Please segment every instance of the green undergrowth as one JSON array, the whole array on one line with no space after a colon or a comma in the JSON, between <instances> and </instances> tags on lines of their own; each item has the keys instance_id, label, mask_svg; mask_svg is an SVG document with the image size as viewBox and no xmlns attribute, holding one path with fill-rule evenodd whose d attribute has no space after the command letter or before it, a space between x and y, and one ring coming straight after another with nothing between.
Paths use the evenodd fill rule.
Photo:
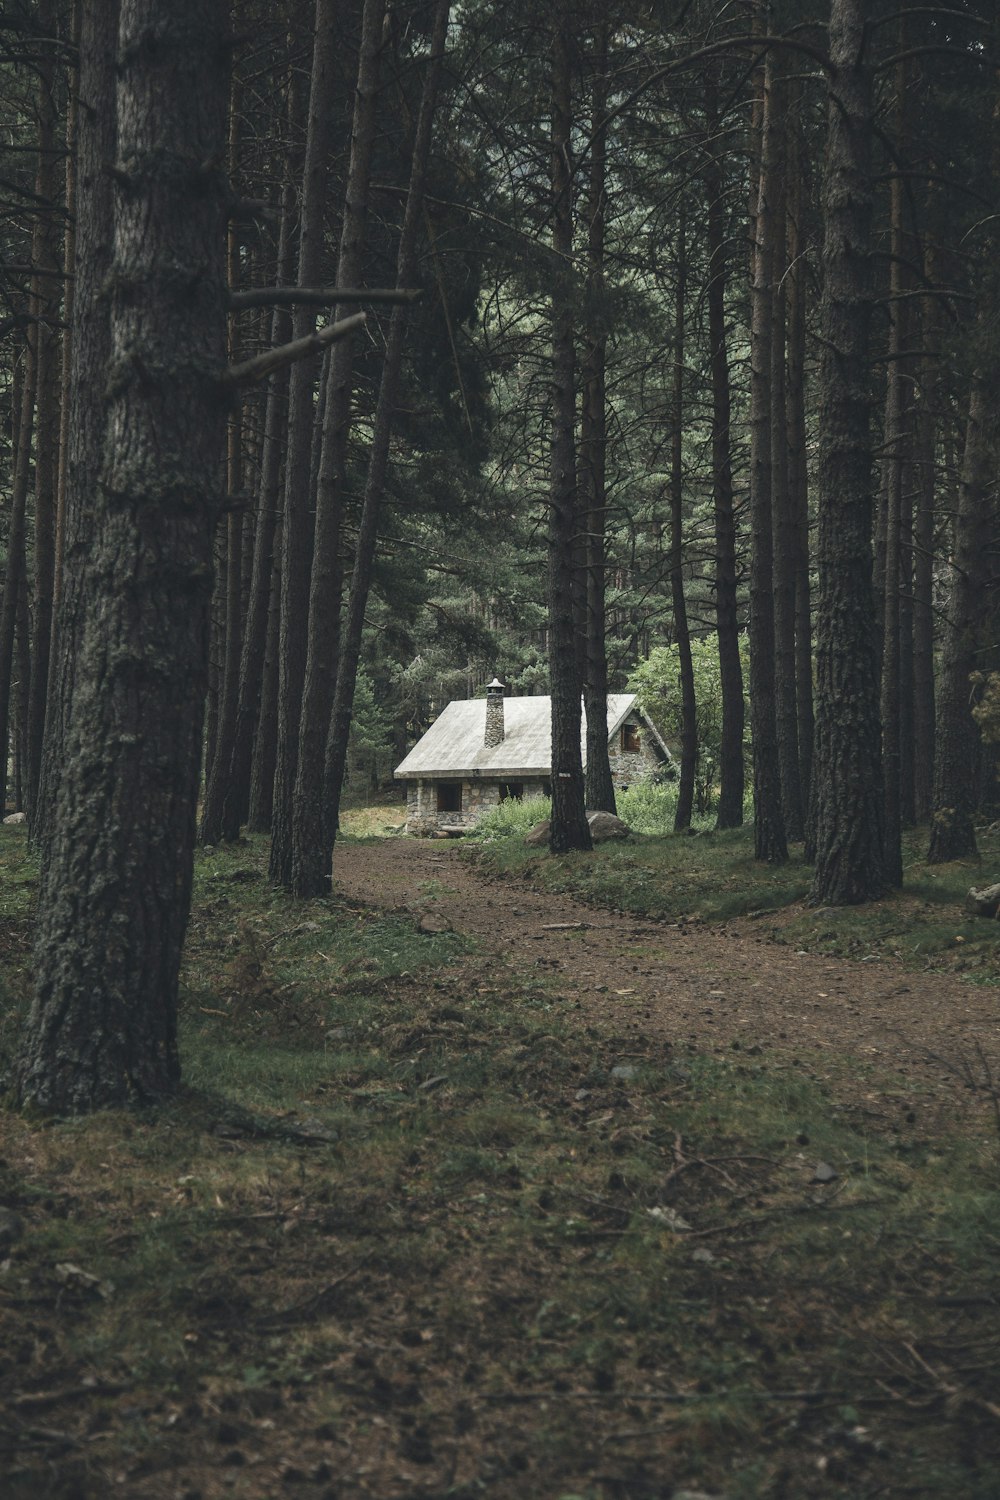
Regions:
<instances>
[{"instance_id":1,"label":"green undergrowth","mask_svg":"<svg viewBox=\"0 0 1000 1500\"><path fill-rule=\"evenodd\" d=\"M756 918L770 938L806 951L858 958L891 958L914 968L940 968L960 972L979 983L1000 983L1000 928L997 923L967 915L963 906L969 887L1000 881L1000 827L990 827L978 833L979 859L934 866L926 864L927 830L919 828L904 835L904 888L864 907L813 908L807 901L813 871L795 845L786 865L771 866L754 861L751 829L689 835L633 836L628 841L599 844L592 852L552 856L544 849L527 847L515 831L507 837L469 844L469 855L493 871L528 881L539 888L569 894L595 905L669 921L722 923L743 917Z\"/></svg>"},{"instance_id":2,"label":"green undergrowth","mask_svg":"<svg viewBox=\"0 0 1000 1500\"><path fill-rule=\"evenodd\" d=\"M268 888L263 844L200 855L181 1006L185 1093L157 1111L38 1126L11 1114L0 1119L0 1188L24 1235L0 1253L0 1419L6 1496L188 1498L357 1497L408 1500L665 1500L685 1490L735 1500L757 1497L994 1496L1000 1491L1000 1418L994 1376L1000 1344L998 1139L978 1123L942 1134L923 1122L921 1097L871 1092L864 1110L821 1080L827 1059L705 1054L583 1026L573 998L547 979L519 977L449 934L423 937L409 918L332 899L297 905Z\"/></svg>"}]
</instances>

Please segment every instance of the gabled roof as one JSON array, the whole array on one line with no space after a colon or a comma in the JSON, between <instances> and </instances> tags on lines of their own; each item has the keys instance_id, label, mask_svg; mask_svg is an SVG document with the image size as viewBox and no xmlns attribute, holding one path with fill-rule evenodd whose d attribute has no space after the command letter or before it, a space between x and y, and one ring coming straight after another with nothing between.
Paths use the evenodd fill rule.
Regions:
<instances>
[{"instance_id":1,"label":"gabled roof","mask_svg":"<svg viewBox=\"0 0 1000 1500\"><path fill-rule=\"evenodd\" d=\"M484 745L486 700L456 700L449 704L393 773L399 778L462 776L468 778L503 779L534 776L547 777L551 769L551 700L549 696L505 697L504 702L505 737L500 745L488 748ZM609 694L607 701L607 729L609 740L632 711L650 728L668 761L670 753L646 716L636 706L636 694ZM585 759L585 718L581 729L581 744Z\"/></svg>"}]
</instances>

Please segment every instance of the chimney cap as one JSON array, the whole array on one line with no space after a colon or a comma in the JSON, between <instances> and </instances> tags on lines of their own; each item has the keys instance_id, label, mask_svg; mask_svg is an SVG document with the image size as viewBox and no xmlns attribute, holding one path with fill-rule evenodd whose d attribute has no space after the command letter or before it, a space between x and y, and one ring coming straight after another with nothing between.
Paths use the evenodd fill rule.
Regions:
<instances>
[{"instance_id":1,"label":"chimney cap","mask_svg":"<svg viewBox=\"0 0 1000 1500\"><path fill-rule=\"evenodd\" d=\"M487 691L496 690L505 691L505 684L496 677L491 682L487 684Z\"/></svg>"}]
</instances>

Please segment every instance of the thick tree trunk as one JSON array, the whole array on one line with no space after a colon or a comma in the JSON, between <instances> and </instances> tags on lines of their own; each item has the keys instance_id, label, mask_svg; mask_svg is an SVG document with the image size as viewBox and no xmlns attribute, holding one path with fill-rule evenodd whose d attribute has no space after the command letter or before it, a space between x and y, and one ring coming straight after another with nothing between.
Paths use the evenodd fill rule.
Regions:
<instances>
[{"instance_id":1,"label":"thick tree trunk","mask_svg":"<svg viewBox=\"0 0 1000 1500\"><path fill-rule=\"evenodd\" d=\"M979 666L980 632L985 612L989 562L988 546L991 497L995 489L1000 433L994 383L977 370L971 390L955 534L954 559L947 617L943 635L937 697L937 727L934 789L928 862L934 863L976 856L977 850L974 823L977 801L977 773L980 735L972 716L973 690L969 679Z\"/></svg>"},{"instance_id":2,"label":"thick tree trunk","mask_svg":"<svg viewBox=\"0 0 1000 1500\"><path fill-rule=\"evenodd\" d=\"M329 887L331 844L325 826L323 795L326 749L335 692L340 631L341 577L339 553L353 386L354 348L349 338L334 346L328 364L316 490L316 520L310 585L307 652L299 733L298 766L292 801L292 891L303 897L319 894ZM344 288L360 285L363 277L370 171L375 131L385 0L367 0L364 6L349 165L336 284Z\"/></svg>"},{"instance_id":3,"label":"thick tree trunk","mask_svg":"<svg viewBox=\"0 0 1000 1500\"><path fill-rule=\"evenodd\" d=\"M736 547L730 431L731 411L729 364L726 325L726 294L728 268L722 161L717 139L719 125L715 79L706 80L706 121L708 161L705 173L709 262L708 309L713 411L712 461L715 544L715 612L718 641L722 711L718 828L742 827L745 786L744 736L745 720L744 686L739 644Z\"/></svg>"},{"instance_id":4,"label":"thick tree trunk","mask_svg":"<svg viewBox=\"0 0 1000 1500\"><path fill-rule=\"evenodd\" d=\"M288 445L286 454L282 542L279 659L278 730L269 874L272 882L289 888L292 880L292 803L298 758L298 739L307 647L309 583L313 540L313 520L310 464L314 417L313 391L317 370L316 357L299 361L291 371L289 390ZM339 8L335 0L316 0L314 43L300 225L298 286L318 285L323 259L323 227L329 153L332 141L332 96L339 32ZM293 314L293 337L303 337L315 328L315 310L299 305Z\"/></svg>"},{"instance_id":5,"label":"thick tree trunk","mask_svg":"<svg viewBox=\"0 0 1000 1500\"><path fill-rule=\"evenodd\" d=\"M875 651L876 615L872 584L872 456L869 391L871 297L871 152L873 112L871 82L863 59L864 7L859 0L833 0L830 24L831 77L824 187L823 296L821 306L820 410L816 734L814 770L816 789L816 865L811 899L819 905L868 901L884 892L880 731Z\"/></svg>"},{"instance_id":6,"label":"thick tree trunk","mask_svg":"<svg viewBox=\"0 0 1000 1500\"><path fill-rule=\"evenodd\" d=\"M190 899L214 528L219 508L218 479L226 396L220 377L225 357L223 249L225 184L218 168L224 146L226 53L224 7L215 0L122 0L117 94L118 144L106 462L93 502L93 543L82 570L79 657L47 865L40 892L36 950L37 988L16 1071L20 1102L61 1114L156 1100L177 1085L176 1004L178 970Z\"/></svg>"},{"instance_id":7,"label":"thick tree trunk","mask_svg":"<svg viewBox=\"0 0 1000 1500\"><path fill-rule=\"evenodd\" d=\"M755 859L779 864L788 858L782 805L776 719L772 491L773 480L771 388L771 352L773 332L773 284L775 261L774 222L776 122L774 115L773 59L769 57L765 73L757 204L754 224L751 337L751 466L750 479L751 541L750 612L750 696L753 743Z\"/></svg>"},{"instance_id":8,"label":"thick tree trunk","mask_svg":"<svg viewBox=\"0 0 1000 1500\"><path fill-rule=\"evenodd\" d=\"M549 847L554 854L593 846L586 816L581 748L581 688L575 651L573 601L574 544L579 522L575 453L575 359L572 303L568 291L573 242L572 114L570 40L572 17L567 0L558 0L553 14L551 164L552 245L558 268L552 308L550 476L549 487L548 556L549 663L552 722L552 804Z\"/></svg>"}]
</instances>

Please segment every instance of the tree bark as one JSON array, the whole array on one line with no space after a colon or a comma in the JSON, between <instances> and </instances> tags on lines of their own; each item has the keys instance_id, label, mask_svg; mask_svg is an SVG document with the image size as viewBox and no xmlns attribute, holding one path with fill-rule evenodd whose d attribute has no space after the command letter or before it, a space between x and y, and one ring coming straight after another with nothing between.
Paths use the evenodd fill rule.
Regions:
<instances>
[{"instance_id":1,"label":"tree bark","mask_svg":"<svg viewBox=\"0 0 1000 1500\"><path fill-rule=\"evenodd\" d=\"M34 237L33 262L38 271L33 280L32 312L36 318L36 430L33 538L32 662L28 704L26 800L30 826L34 824L38 798L49 673L55 567L55 524L59 460L59 324L62 260L56 198L57 97L55 83L55 51L51 43L42 47L39 59L38 143L39 159L35 190L41 204ZM53 0L40 0L37 16L40 33L55 42L56 14Z\"/></svg>"},{"instance_id":2,"label":"tree bark","mask_svg":"<svg viewBox=\"0 0 1000 1500\"><path fill-rule=\"evenodd\" d=\"M75 171L77 189L74 246L70 376L67 394L67 442L62 461L65 473L65 496L57 563L58 591L38 803L32 833L43 864L47 856L56 791L66 759L66 742L78 668L82 625L84 568L90 554L94 531L94 498L98 490L107 413L106 380L111 344L108 285L113 253L112 168L116 157L115 67L118 41L118 2L111 0L103 5L82 4L80 22L79 109Z\"/></svg>"},{"instance_id":3,"label":"tree bark","mask_svg":"<svg viewBox=\"0 0 1000 1500\"><path fill-rule=\"evenodd\" d=\"M769 106L774 141L769 169L770 197L768 220L772 247L771 366L770 381L773 574L775 713L782 810L787 837L798 842L804 838L804 816L799 762L796 659L796 578L798 519L791 489L789 446L789 406L786 364L787 303L787 269L788 87L780 57L775 57L771 85L773 97Z\"/></svg>"},{"instance_id":4,"label":"tree bark","mask_svg":"<svg viewBox=\"0 0 1000 1500\"><path fill-rule=\"evenodd\" d=\"M36 952L37 987L15 1076L19 1101L49 1112L73 1113L158 1100L176 1088L179 1072L176 1038L177 977L190 900L214 534L226 396L221 377L225 356L223 248L225 184L217 165L223 156L227 65L224 7L216 0L123 0L118 61L118 171L115 195L108 413L103 479L93 495L93 542L82 568L79 654L49 853L40 891Z\"/></svg>"},{"instance_id":5,"label":"tree bark","mask_svg":"<svg viewBox=\"0 0 1000 1500\"><path fill-rule=\"evenodd\" d=\"M326 748L335 693L340 627L342 580L339 553L353 390L354 353L352 340L346 339L334 347L328 365L316 488L316 517L309 599L307 651L299 732L298 765L292 801L292 893L311 897L329 889L332 843L325 825L323 794ZM350 156L337 274L337 286L353 287L363 279L371 159L374 142L385 0L366 0L363 12Z\"/></svg>"},{"instance_id":6,"label":"tree bark","mask_svg":"<svg viewBox=\"0 0 1000 1500\"><path fill-rule=\"evenodd\" d=\"M974 823L977 801L977 773L980 745L979 729L971 715L973 692L970 678L980 665L978 654L989 577L988 548L991 498L995 490L997 457L1000 452L1000 428L995 397L995 383L978 369L971 388L957 515L951 588L942 644L938 682L935 775L928 863L976 857L977 849Z\"/></svg>"},{"instance_id":7,"label":"tree bark","mask_svg":"<svg viewBox=\"0 0 1000 1500\"><path fill-rule=\"evenodd\" d=\"M25 584L25 542L27 497L29 486L34 412L36 364L33 339L29 336L26 347L21 392L21 407L17 424L16 452L7 539L7 554L2 601L0 605L0 810L5 809L6 803L12 700L14 684L14 650L19 595Z\"/></svg>"},{"instance_id":8,"label":"tree bark","mask_svg":"<svg viewBox=\"0 0 1000 1500\"><path fill-rule=\"evenodd\" d=\"M229 843L236 840L245 819L254 831L270 831L276 739L276 681L273 695L266 688L265 660L277 664L276 647L268 654L269 625L277 628L280 597L280 572L275 568L288 407L289 370L281 367L270 376L264 408L264 424L248 608L243 637L238 704L231 763L223 796L221 837ZM302 125L302 90L297 70L289 67L286 108L288 134L282 190L276 278L279 284L290 282L295 272L296 252L294 221L296 212L295 165L300 161L299 136ZM271 318L270 347L287 344L292 338L292 317L286 304L276 304Z\"/></svg>"},{"instance_id":9,"label":"tree bark","mask_svg":"<svg viewBox=\"0 0 1000 1500\"><path fill-rule=\"evenodd\" d=\"M279 655L278 733L271 827L272 835L269 871L271 882L288 888L292 879L292 800L298 760L298 738L307 646L309 582L313 539L312 491L309 484L316 359L303 359L292 368L289 386L288 441L286 457L282 541ZM298 285L309 288L322 280L324 207L332 133L332 92L339 32L339 8L334 0L316 0L315 29L300 224ZM303 338L315 328L315 310L299 305L293 313L293 338Z\"/></svg>"},{"instance_id":10,"label":"tree bark","mask_svg":"<svg viewBox=\"0 0 1000 1500\"><path fill-rule=\"evenodd\" d=\"M804 254L807 241L802 224L805 199L803 176L807 163L794 117L798 115L802 92L798 85L792 95L789 146L787 241L789 267L787 275L787 346L788 484L794 529L795 643L795 693L800 795L805 833L811 788L814 729L809 520L809 493L806 409L806 270Z\"/></svg>"},{"instance_id":11,"label":"tree bark","mask_svg":"<svg viewBox=\"0 0 1000 1500\"><path fill-rule=\"evenodd\" d=\"M693 807L697 750L697 710L691 642L683 580L683 414L685 335L685 303L687 288L686 216L682 202L679 209L674 317L674 364L672 380L672 427L670 488L671 596L674 626L674 637L678 652L681 693L681 762L673 831L684 832L690 828Z\"/></svg>"},{"instance_id":12,"label":"tree bark","mask_svg":"<svg viewBox=\"0 0 1000 1500\"><path fill-rule=\"evenodd\" d=\"M207 768L200 837L204 844L217 844L223 833L223 808L234 748L239 699L239 679L243 634L243 543L244 521L243 478L243 405L238 393L228 418L226 453L226 484L228 513L224 518L218 544L225 547L225 573L220 602L223 627L218 708L212 759ZM231 86L228 153L230 183L238 181L240 145L241 91L239 80L234 77ZM241 272L241 251L238 227L232 217L228 223L226 265L227 292L231 293L238 286ZM239 362L241 351L239 314L230 310L228 318L228 355L230 367Z\"/></svg>"},{"instance_id":13,"label":"tree bark","mask_svg":"<svg viewBox=\"0 0 1000 1500\"><path fill-rule=\"evenodd\" d=\"M750 695L753 747L755 859L782 864L788 857L782 804L776 718L772 490L773 486L771 356L773 332L773 284L775 260L774 222L776 123L773 79L774 59L770 54L765 69L760 138L759 184L754 225L752 270L751 367L751 460L750 483L751 535L750 615Z\"/></svg>"},{"instance_id":14,"label":"tree bark","mask_svg":"<svg viewBox=\"0 0 1000 1500\"><path fill-rule=\"evenodd\" d=\"M872 87L863 56L865 17L861 0L833 0L830 23L831 74L824 184L823 296L821 306L819 493L816 732L814 771L816 782L816 864L811 899L818 904L850 904L875 898L885 891L877 669L875 655L876 614L872 583L872 453L870 427L871 205Z\"/></svg>"},{"instance_id":15,"label":"tree bark","mask_svg":"<svg viewBox=\"0 0 1000 1500\"><path fill-rule=\"evenodd\" d=\"M548 574L549 660L552 724L552 803L549 846L552 853L591 849L592 841L586 815L581 748L581 684L576 659L573 602L574 546L579 520L575 454L575 359L572 303L569 293L573 244L572 118L570 36L572 17L566 0L556 0L552 28L551 163L552 246L558 267L552 299L550 475L549 479Z\"/></svg>"},{"instance_id":16,"label":"tree bark","mask_svg":"<svg viewBox=\"0 0 1000 1500\"><path fill-rule=\"evenodd\" d=\"M720 829L742 826L745 785L744 737L745 715L743 674L739 646L736 545L730 429L731 421L730 377L726 321L726 292L728 276L722 158L717 141L719 126L716 82L706 78L706 123L708 161L705 171L709 265L709 282L707 292L713 411L712 459L715 548L715 613L719 655L722 708L719 800L716 825Z\"/></svg>"},{"instance_id":17,"label":"tree bark","mask_svg":"<svg viewBox=\"0 0 1000 1500\"><path fill-rule=\"evenodd\" d=\"M370 458L339 659L335 695L326 753L323 796L324 842L321 861L317 860L306 879L311 882L321 876L328 881L338 818L365 615L376 548L378 522L388 468L392 424L398 401L407 313L404 305L397 305L392 313L373 430ZM417 232L422 215L435 111L447 37L451 0L436 0L430 50L414 138L410 178L397 259L397 286L412 286L416 273Z\"/></svg>"},{"instance_id":18,"label":"tree bark","mask_svg":"<svg viewBox=\"0 0 1000 1500\"><path fill-rule=\"evenodd\" d=\"M596 39L591 107L590 165L588 185L588 325L582 368L581 479L585 498L586 614L586 670L584 680L586 735L585 801L587 809L617 812L609 758L607 731L608 674L605 609L607 502L606 479L607 424L606 391L605 229L607 213L607 168L608 24L600 23Z\"/></svg>"}]
</instances>

